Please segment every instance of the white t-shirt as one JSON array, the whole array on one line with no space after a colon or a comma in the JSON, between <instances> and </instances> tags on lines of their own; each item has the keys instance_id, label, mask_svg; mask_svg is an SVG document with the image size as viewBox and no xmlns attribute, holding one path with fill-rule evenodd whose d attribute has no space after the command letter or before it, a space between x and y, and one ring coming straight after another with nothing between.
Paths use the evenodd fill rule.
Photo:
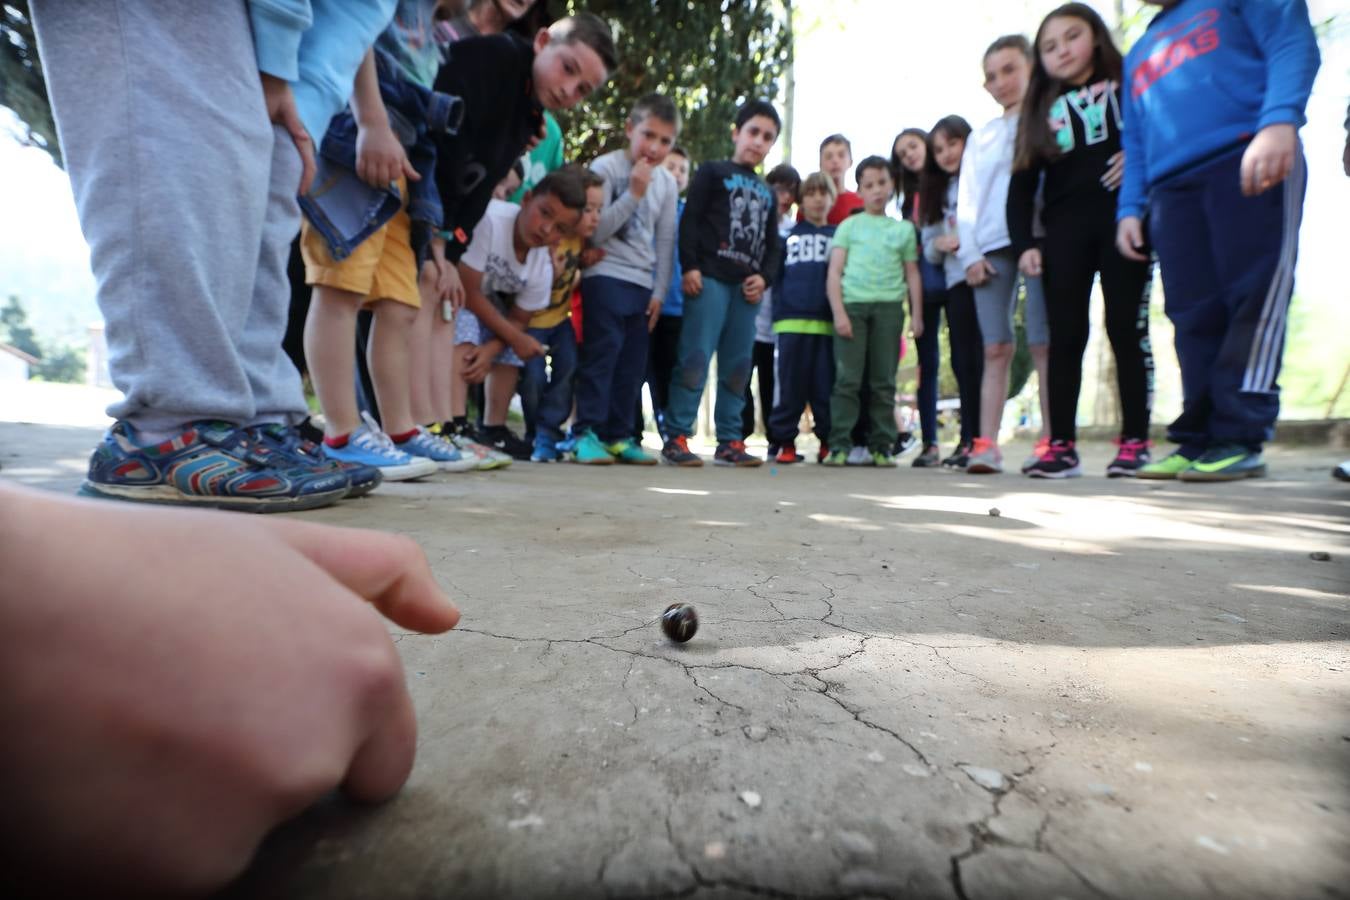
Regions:
<instances>
[{"instance_id":1,"label":"white t-shirt","mask_svg":"<svg viewBox=\"0 0 1350 900\"><path fill-rule=\"evenodd\" d=\"M500 298L505 305L513 301L516 308L531 312L541 311L548 306L554 274L549 247L531 248L522 264L518 259L514 247L514 225L521 208L511 203L494 199L490 203L482 219L475 227L471 241L461 258L462 262L483 274L482 291L489 299Z\"/></svg>"}]
</instances>

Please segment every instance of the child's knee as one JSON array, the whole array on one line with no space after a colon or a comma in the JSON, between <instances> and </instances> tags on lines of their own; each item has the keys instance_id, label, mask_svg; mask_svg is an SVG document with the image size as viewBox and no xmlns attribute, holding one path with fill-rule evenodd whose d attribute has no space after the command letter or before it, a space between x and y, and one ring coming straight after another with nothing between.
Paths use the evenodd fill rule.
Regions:
<instances>
[{"instance_id":1,"label":"child's knee","mask_svg":"<svg viewBox=\"0 0 1350 900\"><path fill-rule=\"evenodd\" d=\"M690 390L698 390L702 388L709 361L707 355L696 351L680 361L681 376L680 381L682 386Z\"/></svg>"},{"instance_id":2,"label":"child's knee","mask_svg":"<svg viewBox=\"0 0 1350 900\"><path fill-rule=\"evenodd\" d=\"M390 327L403 331L410 331L418 316L419 308L394 300L378 300L372 306L374 317L381 327Z\"/></svg>"},{"instance_id":3,"label":"child's knee","mask_svg":"<svg viewBox=\"0 0 1350 900\"><path fill-rule=\"evenodd\" d=\"M1004 343L1000 343L986 344L984 348L984 355L987 362L1004 362L1010 360L1013 354L1014 346L1010 343ZM1039 348L1044 351L1044 347Z\"/></svg>"}]
</instances>

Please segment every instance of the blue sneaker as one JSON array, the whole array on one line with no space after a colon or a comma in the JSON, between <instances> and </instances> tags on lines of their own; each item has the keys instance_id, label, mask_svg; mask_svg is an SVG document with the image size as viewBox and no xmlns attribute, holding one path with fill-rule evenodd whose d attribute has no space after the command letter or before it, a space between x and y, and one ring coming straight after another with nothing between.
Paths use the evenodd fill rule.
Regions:
<instances>
[{"instance_id":1,"label":"blue sneaker","mask_svg":"<svg viewBox=\"0 0 1350 900\"><path fill-rule=\"evenodd\" d=\"M455 472L471 471L478 467L478 460L465 455L453 444L443 438L433 435L425 428L419 427L416 434L408 440L395 444L396 448L412 456L429 459L436 463L442 471Z\"/></svg>"},{"instance_id":2,"label":"blue sneaker","mask_svg":"<svg viewBox=\"0 0 1350 900\"><path fill-rule=\"evenodd\" d=\"M384 481L392 482L416 479L435 474L439 469L439 465L431 459L413 456L398 449L387 435L377 427L367 412L362 414L367 422L349 435L346 444L341 447L325 446L325 455L343 462L349 462L376 467L381 471Z\"/></svg>"},{"instance_id":3,"label":"blue sneaker","mask_svg":"<svg viewBox=\"0 0 1350 900\"><path fill-rule=\"evenodd\" d=\"M131 424L121 421L114 423L92 455L87 476L78 493L88 497L256 512L298 511L330 505L346 496L351 482L343 472L296 463L295 459L258 441L229 423L210 421L193 422L177 437L155 444L141 445Z\"/></svg>"},{"instance_id":4,"label":"blue sneaker","mask_svg":"<svg viewBox=\"0 0 1350 900\"><path fill-rule=\"evenodd\" d=\"M383 476L377 468L353 463L344 463L326 456L323 445L309 440L297 429L277 424L268 424L245 429L249 435L265 445L294 459L299 465L338 471L347 477L349 485L345 499L354 499L365 496L377 488L383 482Z\"/></svg>"},{"instance_id":5,"label":"blue sneaker","mask_svg":"<svg viewBox=\"0 0 1350 900\"><path fill-rule=\"evenodd\" d=\"M530 461L544 463L561 461L562 455L558 443L542 434L536 434Z\"/></svg>"}]
</instances>

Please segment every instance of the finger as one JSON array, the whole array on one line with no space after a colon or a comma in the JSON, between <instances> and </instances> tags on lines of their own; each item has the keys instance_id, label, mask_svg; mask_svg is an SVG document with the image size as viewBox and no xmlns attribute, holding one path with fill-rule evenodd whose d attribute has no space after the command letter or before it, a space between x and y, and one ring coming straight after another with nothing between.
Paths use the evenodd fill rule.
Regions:
<instances>
[{"instance_id":1,"label":"finger","mask_svg":"<svg viewBox=\"0 0 1350 900\"><path fill-rule=\"evenodd\" d=\"M404 177L411 181L421 181L421 176L405 156L402 161L402 170Z\"/></svg>"},{"instance_id":2,"label":"finger","mask_svg":"<svg viewBox=\"0 0 1350 900\"><path fill-rule=\"evenodd\" d=\"M394 666L399 677L378 679L362 706L371 719L365 738L354 754L342 785L345 792L356 801L375 803L388 799L402 787L411 771L415 757L417 728L413 706L403 679L401 666Z\"/></svg>"},{"instance_id":3,"label":"finger","mask_svg":"<svg viewBox=\"0 0 1350 900\"><path fill-rule=\"evenodd\" d=\"M313 142L303 125L293 104L287 104L283 111L283 122L294 143L302 161L302 173L297 193L303 195L308 192L316 172L316 163Z\"/></svg>"},{"instance_id":4,"label":"finger","mask_svg":"<svg viewBox=\"0 0 1350 900\"><path fill-rule=\"evenodd\" d=\"M269 521L264 524L277 529L281 538L354 593L374 605L378 611L397 625L424 633L440 633L453 628L459 620L459 611L437 585L425 555L417 544L405 536L364 530L340 528L296 521Z\"/></svg>"}]
</instances>

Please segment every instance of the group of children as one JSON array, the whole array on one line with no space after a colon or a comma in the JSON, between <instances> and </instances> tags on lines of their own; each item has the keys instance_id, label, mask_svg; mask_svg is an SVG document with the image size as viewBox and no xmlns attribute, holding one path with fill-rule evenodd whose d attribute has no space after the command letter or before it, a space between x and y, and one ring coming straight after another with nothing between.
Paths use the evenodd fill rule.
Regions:
<instances>
[{"instance_id":1,"label":"group of children","mask_svg":"<svg viewBox=\"0 0 1350 900\"><path fill-rule=\"evenodd\" d=\"M299 191L305 280L315 288L304 326L304 362L324 417L321 443L308 441L297 375L259 342L274 334L276 298L268 296L266 326L221 341L240 350L229 379L202 375L212 389L246 391L250 403L171 403L137 388L141 327L107 307L114 379L129 394L84 486L87 494L255 509L301 509L368 492L382 481L505 466L518 459L656 465L643 443L642 387L648 384L667 464L702 466L689 444L711 366L716 363L714 464L751 468L764 462L744 444L755 424L750 385L756 371L770 459L798 462L797 433L808 409L824 466L892 465L913 439L897 433L893 407L907 320L918 350L921 439L913 465L987 474L1004 470L1000 439L1019 305L1040 388L1044 429L1023 473L1049 479L1081 475L1075 424L1093 281L1100 277L1123 414L1111 475L1217 481L1259 475L1278 406L1278 373L1303 187L1297 132L1319 57L1302 0L1257 4L1167 3L1126 61L1093 8L1072 2L1048 14L1031 43L1018 34L994 40L983 57L984 85L1004 113L977 130L957 115L898 133L888 157L868 156L853 168L852 147L841 134L821 142L818 171L803 177L788 165L758 174L782 127L771 103L750 99L732 122L732 158L694 163L678 145L681 119L672 99L655 93L636 102L624 123L626 146L586 163L563 164L563 136L550 112L570 108L604 84L617 62L608 24L584 12L514 34L506 28L533 4L385 0L361 22L308 22L290 43L272 37L289 27L284 0L252 5L255 46L278 157L317 146L316 174ZM1153 363L1147 327L1152 251L1159 257L1181 362L1185 410L1168 434L1181 448L1155 463L1148 450ZM260 292L288 233L293 168L273 166L270 194L260 202ZM960 400L960 439L944 459L937 445L938 334L945 311ZM361 403L353 350L360 310L372 312L365 353L373 395ZM507 427L507 410L518 391L527 417L524 440ZM469 387L482 383L481 426L468 422ZM79 127L55 104L62 132Z\"/></svg>"}]
</instances>

